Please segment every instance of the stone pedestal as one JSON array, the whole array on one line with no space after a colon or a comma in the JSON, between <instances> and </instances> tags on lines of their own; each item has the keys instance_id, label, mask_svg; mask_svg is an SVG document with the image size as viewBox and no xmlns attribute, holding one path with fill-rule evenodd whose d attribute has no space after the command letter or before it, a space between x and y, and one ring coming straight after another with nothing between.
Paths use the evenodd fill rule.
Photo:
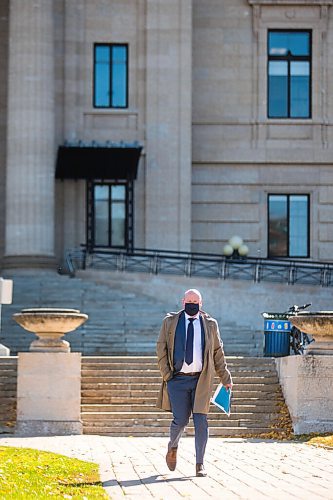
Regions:
<instances>
[{"instance_id":1,"label":"stone pedestal","mask_svg":"<svg viewBox=\"0 0 333 500\"><path fill-rule=\"evenodd\" d=\"M82 434L82 424L80 416L81 390L81 353L45 353L31 352L29 353L19 353L18 362L17 401L17 433L21 435L61 435Z\"/></svg>"},{"instance_id":2,"label":"stone pedestal","mask_svg":"<svg viewBox=\"0 0 333 500\"><path fill-rule=\"evenodd\" d=\"M287 405L292 419L293 428L295 434L305 434L314 432L318 433L333 432L333 356L327 355L313 356L315 355L309 355L305 356L290 356L276 359L276 363L280 381L285 399Z\"/></svg>"}]
</instances>

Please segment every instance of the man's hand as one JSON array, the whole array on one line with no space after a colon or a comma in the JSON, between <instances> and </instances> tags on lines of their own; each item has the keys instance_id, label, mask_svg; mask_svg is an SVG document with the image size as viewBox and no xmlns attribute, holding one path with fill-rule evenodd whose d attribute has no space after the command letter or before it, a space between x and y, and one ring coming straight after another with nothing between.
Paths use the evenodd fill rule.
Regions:
<instances>
[{"instance_id":1,"label":"man's hand","mask_svg":"<svg viewBox=\"0 0 333 500\"><path fill-rule=\"evenodd\" d=\"M232 390L233 384L229 384L225 385L225 387L228 391L229 389Z\"/></svg>"}]
</instances>

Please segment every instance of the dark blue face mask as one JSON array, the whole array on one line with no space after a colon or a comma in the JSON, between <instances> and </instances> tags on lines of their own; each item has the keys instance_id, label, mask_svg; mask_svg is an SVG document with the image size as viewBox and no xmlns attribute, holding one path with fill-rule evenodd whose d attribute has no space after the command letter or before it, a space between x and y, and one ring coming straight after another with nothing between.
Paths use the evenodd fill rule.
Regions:
<instances>
[{"instance_id":1,"label":"dark blue face mask","mask_svg":"<svg viewBox=\"0 0 333 500\"><path fill-rule=\"evenodd\" d=\"M199 311L199 304L195 303L185 303L185 311L189 316L193 316L197 314Z\"/></svg>"}]
</instances>

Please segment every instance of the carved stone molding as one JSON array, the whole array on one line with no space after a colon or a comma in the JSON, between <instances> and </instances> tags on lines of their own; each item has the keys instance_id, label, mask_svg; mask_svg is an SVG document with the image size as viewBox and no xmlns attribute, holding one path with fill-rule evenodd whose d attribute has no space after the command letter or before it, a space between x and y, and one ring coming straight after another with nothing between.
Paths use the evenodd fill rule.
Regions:
<instances>
[{"instance_id":1,"label":"carved stone molding","mask_svg":"<svg viewBox=\"0 0 333 500\"><path fill-rule=\"evenodd\" d=\"M252 7L252 26L255 37L258 37L258 32L261 26L261 21L263 12L266 7L286 7L284 14L285 18L290 20L297 19L297 12L299 7L319 7L317 20L315 22L322 35L325 36L328 28L328 15L330 6L333 5L333 0L248 0L248 2Z\"/></svg>"},{"instance_id":2,"label":"carved stone molding","mask_svg":"<svg viewBox=\"0 0 333 500\"><path fill-rule=\"evenodd\" d=\"M267 40L267 31L272 28L287 29L311 29L313 33L313 54L316 70L313 75L313 88L322 90L313 94L312 104L313 108L313 116L321 125L320 137L323 149L328 147L328 132L327 128L328 118L328 108L327 99L329 86L327 73L328 63L328 51L327 36L329 24L329 16L330 8L333 4L333 0L247 0L252 9L253 50L252 59L252 76L254 95L262 96L253 103L252 116L252 147L256 148L259 142L268 138L269 131L266 121L265 103L267 99L265 83L266 74ZM312 122L312 138L318 131ZM276 130L276 124L270 123L271 130Z\"/></svg>"}]
</instances>

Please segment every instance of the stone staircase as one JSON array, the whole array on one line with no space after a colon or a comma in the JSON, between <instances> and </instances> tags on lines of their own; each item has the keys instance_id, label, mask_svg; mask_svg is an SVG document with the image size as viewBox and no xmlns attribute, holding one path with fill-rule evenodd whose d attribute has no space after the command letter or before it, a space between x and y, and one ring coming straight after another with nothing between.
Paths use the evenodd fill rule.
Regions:
<instances>
[{"instance_id":1,"label":"stone staircase","mask_svg":"<svg viewBox=\"0 0 333 500\"><path fill-rule=\"evenodd\" d=\"M180 298L182 293L194 284L184 277L170 276L155 276L148 273L119 272L94 269L88 269L86 270L77 272L77 276L86 282L90 282L101 285L106 285L111 289L115 289L119 292L128 293L129 291L140 297L145 297L146 304L154 303L157 297L159 298L163 311L167 312L171 310L176 311L180 309ZM246 326L241 325L235 321L229 319L231 315L221 315L221 310L212 315L218 320L222 335L226 355L258 356L262 356L263 352L263 332L257 330L251 326L251 321L248 321ZM161 315L161 309L155 318L154 311L150 312L148 308L147 313L152 315L152 320L156 322L159 331ZM235 297L232 301L238 304L241 304L239 291L230 290L230 296ZM242 311L242 306L237 305L237 317ZM214 283L218 283L218 280L208 280L209 287ZM224 287L230 286L230 282L224 283ZM155 354L154 347L150 354ZM144 306L143 311L147 308Z\"/></svg>"},{"instance_id":2,"label":"stone staircase","mask_svg":"<svg viewBox=\"0 0 333 500\"><path fill-rule=\"evenodd\" d=\"M157 300L152 300L130 291L117 290L117 286L112 287L78 278L73 279L48 271L18 273L7 277L14 280L13 304L4 306L2 310L2 329L0 333L0 342L10 348L12 355L28 350L31 343L35 336L19 327L12 319L12 314L24 308L41 307L76 308L89 315L89 320L81 327L75 331L66 335L66 340L70 341L72 351L80 351L84 355L124 355L131 354L142 355L155 353L155 346L162 319L166 312L165 305Z\"/></svg>"},{"instance_id":3,"label":"stone staircase","mask_svg":"<svg viewBox=\"0 0 333 500\"><path fill-rule=\"evenodd\" d=\"M82 366L81 413L85 434L95 434L115 436L168 436L171 414L158 409L155 405L161 380L155 356L106 357L82 357ZM210 436L237 437L255 436L272 433L276 436L286 432L285 419L281 428L281 416L288 414L283 398L277 375L274 358L227 357L228 365L233 375L234 385L232 411L230 419L212 404L209 416ZM16 391L17 357L0 357L0 433L10 433L14 431L16 420ZM192 420L184 433L187 435L194 435Z\"/></svg>"},{"instance_id":4,"label":"stone staircase","mask_svg":"<svg viewBox=\"0 0 333 500\"><path fill-rule=\"evenodd\" d=\"M155 357L84 357L82 364L82 416L84 433L120 436L168 436L171 414L157 409L155 405L161 380ZM210 436L237 437L261 435L273 432L281 432L280 423L281 412L286 410L275 366L275 362L273 358L228 357L228 365L233 375L234 383L232 414L229 418L213 405L209 414ZM193 435L194 430L192 421L186 430L186 435Z\"/></svg>"},{"instance_id":5,"label":"stone staircase","mask_svg":"<svg viewBox=\"0 0 333 500\"><path fill-rule=\"evenodd\" d=\"M111 273L104 282L103 277L106 273L86 271L81 271L79 276L73 279L53 271L31 270L22 270L6 276L14 280L13 304L4 306L2 310L2 329L0 333L0 342L10 348L12 355L29 350L30 344L35 337L18 326L12 319L12 314L24 308L41 307L76 308L89 315L89 320L75 332L66 335L66 340L70 341L72 351L80 351L84 355L154 355L156 342L162 319L170 309L177 310L181 306L173 301L175 294L166 290L149 296L144 292L152 287L144 281L149 278L143 276L135 282L125 273ZM262 334L248 328L239 327L234 322L223 322L221 326L226 355L262 355Z\"/></svg>"},{"instance_id":6,"label":"stone staircase","mask_svg":"<svg viewBox=\"0 0 333 500\"><path fill-rule=\"evenodd\" d=\"M17 375L17 357L0 357L0 434L3 433L12 432L15 426L16 420L16 397Z\"/></svg>"}]
</instances>

